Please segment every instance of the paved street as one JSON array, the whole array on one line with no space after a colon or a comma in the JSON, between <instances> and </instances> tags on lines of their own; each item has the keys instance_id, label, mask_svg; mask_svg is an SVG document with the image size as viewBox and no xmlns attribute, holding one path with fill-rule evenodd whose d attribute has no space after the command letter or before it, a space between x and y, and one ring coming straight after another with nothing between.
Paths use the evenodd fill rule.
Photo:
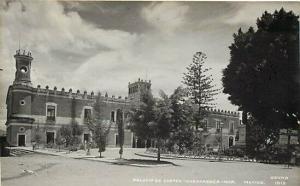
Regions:
<instances>
[{"instance_id":1,"label":"paved street","mask_svg":"<svg viewBox=\"0 0 300 186\"><path fill-rule=\"evenodd\" d=\"M31 153L20 157L9 157L1 158L2 178L2 185L5 186L61 186L65 185L76 186L122 185L216 185L275 185L275 181L285 182L285 185L296 186L299 181L299 168L288 169L281 165L271 165L258 163L244 162L212 162L205 160L167 160L177 165L172 165L152 167L139 167L123 165L117 165L107 162L103 162L81 159L76 159L59 156L36 154ZM151 159L149 158L139 157L133 154L137 151L141 152L144 149L124 149L124 158L136 158ZM107 157L118 158L118 149L108 149L103 155Z\"/></svg>"}]
</instances>

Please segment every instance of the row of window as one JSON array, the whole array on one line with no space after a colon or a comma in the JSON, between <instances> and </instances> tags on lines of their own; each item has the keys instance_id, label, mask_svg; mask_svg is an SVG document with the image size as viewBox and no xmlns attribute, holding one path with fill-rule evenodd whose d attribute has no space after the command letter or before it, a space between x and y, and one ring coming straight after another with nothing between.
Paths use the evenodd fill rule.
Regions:
<instances>
[{"instance_id":1,"label":"row of window","mask_svg":"<svg viewBox=\"0 0 300 186\"><path fill-rule=\"evenodd\" d=\"M47 105L47 121L55 121L56 115L56 106L52 105ZM92 116L92 110L89 108L85 108L84 111L84 115L83 117L85 121L88 121ZM218 131L220 130L222 126L221 127L221 122L220 120L216 120L216 128ZM110 120L113 122L115 122L115 111L111 111ZM229 124L229 131L232 132L234 131L234 124L235 123L231 122ZM203 126L206 130L208 127L208 120L204 120L204 126Z\"/></svg>"},{"instance_id":2,"label":"row of window","mask_svg":"<svg viewBox=\"0 0 300 186\"><path fill-rule=\"evenodd\" d=\"M54 105L47 105L47 112L46 110L47 121L55 121L56 117L56 106ZM92 113L91 109L89 109L85 108L84 111L84 120L88 120L91 119Z\"/></svg>"},{"instance_id":3,"label":"row of window","mask_svg":"<svg viewBox=\"0 0 300 186\"><path fill-rule=\"evenodd\" d=\"M218 131L222 130L220 129L224 127L221 126L221 121L220 120L216 120L216 123L215 123L217 131ZM234 122L230 122L229 125L229 132L233 133L234 131ZM204 126L203 126L206 130L208 127L208 120L204 120L203 123L204 121Z\"/></svg>"},{"instance_id":4,"label":"row of window","mask_svg":"<svg viewBox=\"0 0 300 186\"><path fill-rule=\"evenodd\" d=\"M54 105L47 105L47 110L46 114L47 118L47 121L55 121L56 117L56 106ZM85 121L87 121L91 119L92 117L92 110L89 108L85 108L83 114L84 112L84 116L83 117ZM115 122L115 111L112 111L111 113L110 120L113 122Z\"/></svg>"},{"instance_id":5,"label":"row of window","mask_svg":"<svg viewBox=\"0 0 300 186\"><path fill-rule=\"evenodd\" d=\"M133 86L135 87L130 87L129 90L129 94L133 93L138 92L138 86Z\"/></svg>"}]
</instances>

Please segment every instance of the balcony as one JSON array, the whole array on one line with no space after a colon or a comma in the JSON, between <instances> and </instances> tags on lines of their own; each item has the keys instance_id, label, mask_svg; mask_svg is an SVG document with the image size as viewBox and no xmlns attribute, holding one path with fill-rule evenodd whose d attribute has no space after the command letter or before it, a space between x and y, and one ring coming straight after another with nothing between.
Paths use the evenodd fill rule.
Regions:
<instances>
[{"instance_id":1,"label":"balcony","mask_svg":"<svg viewBox=\"0 0 300 186\"><path fill-rule=\"evenodd\" d=\"M54 124L55 122L55 118L56 120L55 116L47 116L46 121L46 122L50 124Z\"/></svg>"}]
</instances>

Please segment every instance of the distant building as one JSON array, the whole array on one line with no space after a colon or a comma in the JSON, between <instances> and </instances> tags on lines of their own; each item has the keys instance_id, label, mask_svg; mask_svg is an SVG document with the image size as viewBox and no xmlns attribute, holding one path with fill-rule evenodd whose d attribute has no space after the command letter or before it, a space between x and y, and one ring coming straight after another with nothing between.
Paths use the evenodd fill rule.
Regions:
<instances>
[{"instance_id":1,"label":"distant building","mask_svg":"<svg viewBox=\"0 0 300 186\"><path fill-rule=\"evenodd\" d=\"M87 120L92 114L96 96L93 92L88 94L85 90L82 94L78 89L74 93L72 89L66 90L63 87L60 91L55 87L51 90L47 85L44 89L39 85L33 88L30 77L32 61L33 59L30 52L18 51L14 56L16 60L16 67L15 80L8 90L6 102L7 106L7 119L6 123L7 129L7 140L10 145L17 146L31 146L31 144L35 131L39 130L41 134L41 144L55 144L56 135L60 127L75 121L84 128L81 138L82 142L91 140L91 133L86 124ZM128 84L128 97L123 98L113 96L109 97L107 93L101 96L101 117L105 123L112 123L112 127L107 138L108 147L113 147L118 146L118 133L116 123L117 115L121 113L126 127L128 125L127 114L131 108L139 106L141 99L141 92L151 90L151 82L140 80ZM207 133L206 142L212 145L216 145L216 138L222 130L222 146L227 148L236 144L239 124L239 114L236 112L222 111L213 109L205 120L207 127ZM125 134L124 147L148 147L154 145L153 141L142 141L135 137L133 133L127 129L125 129Z\"/></svg>"}]
</instances>

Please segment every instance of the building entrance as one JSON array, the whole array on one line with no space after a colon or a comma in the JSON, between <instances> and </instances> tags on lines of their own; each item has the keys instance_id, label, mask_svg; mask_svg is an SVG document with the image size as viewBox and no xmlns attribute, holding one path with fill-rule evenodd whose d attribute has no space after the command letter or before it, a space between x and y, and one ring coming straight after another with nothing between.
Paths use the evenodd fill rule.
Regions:
<instances>
[{"instance_id":1,"label":"building entrance","mask_svg":"<svg viewBox=\"0 0 300 186\"><path fill-rule=\"evenodd\" d=\"M18 137L18 146L25 146L25 135L23 134L19 134Z\"/></svg>"},{"instance_id":2,"label":"building entrance","mask_svg":"<svg viewBox=\"0 0 300 186\"><path fill-rule=\"evenodd\" d=\"M89 134L84 134L84 142L89 142Z\"/></svg>"},{"instance_id":3,"label":"building entrance","mask_svg":"<svg viewBox=\"0 0 300 186\"><path fill-rule=\"evenodd\" d=\"M54 144L54 132L47 132L46 135L46 142L47 144L51 143Z\"/></svg>"}]
</instances>

